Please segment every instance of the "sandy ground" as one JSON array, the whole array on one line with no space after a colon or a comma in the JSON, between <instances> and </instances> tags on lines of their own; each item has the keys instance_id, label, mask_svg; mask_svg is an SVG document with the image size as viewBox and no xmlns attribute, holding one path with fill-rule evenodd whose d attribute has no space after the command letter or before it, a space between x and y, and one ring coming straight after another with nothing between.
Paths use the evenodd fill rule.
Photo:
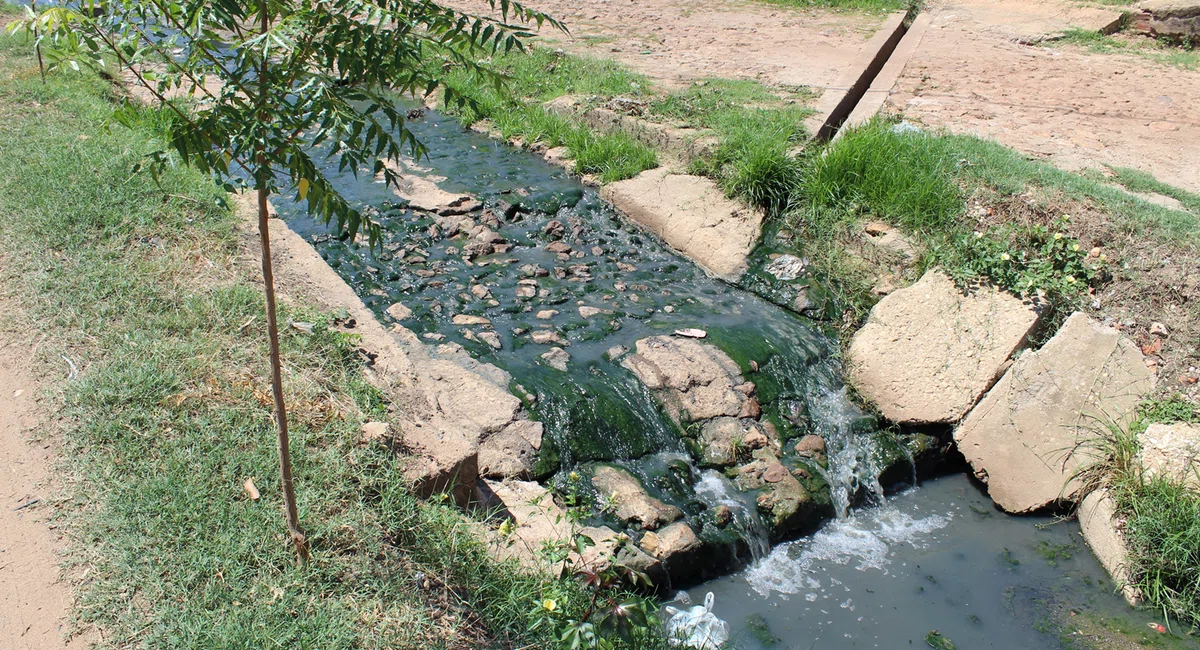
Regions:
<instances>
[{"instance_id":1,"label":"sandy ground","mask_svg":"<svg viewBox=\"0 0 1200 650\"><path fill-rule=\"evenodd\" d=\"M1167 66L1132 55L1086 53L1079 48L1021 44L1030 39L1071 27L1100 28L1114 15L1108 10L1083 8L1064 2L958 0L931 6L932 23L893 91L889 106L914 121L997 140L1003 144L1069 170L1100 168L1105 164L1132 167L1152 173L1162 181L1193 191L1200 191L1200 73Z\"/></svg>"},{"instance_id":2,"label":"sandy ground","mask_svg":"<svg viewBox=\"0 0 1200 650\"><path fill-rule=\"evenodd\" d=\"M833 82L844 67L849 66L882 22L884 17L780 8L733 0L698 3L687 0L595 0L587 3L574 0L534 0L526 4L564 21L570 31L569 35L542 29L541 36L572 52L600 58L615 59L659 82L662 87L671 88L709 77L754 79L773 86L826 86ZM445 4L475 12L485 12L488 4L482 0L451 0Z\"/></svg>"},{"instance_id":3,"label":"sandy ground","mask_svg":"<svg viewBox=\"0 0 1200 650\"><path fill-rule=\"evenodd\" d=\"M62 535L51 528L48 520L52 507L54 449L49 442L38 440L36 395L37 388L29 373L30 347L0 340L0 647L4 650L44 650L85 646L81 639L68 644L64 636L68 628L67 619L72 602L72 589L60 579L57 552L65 543Z\"/></svg>"}]
</instances>

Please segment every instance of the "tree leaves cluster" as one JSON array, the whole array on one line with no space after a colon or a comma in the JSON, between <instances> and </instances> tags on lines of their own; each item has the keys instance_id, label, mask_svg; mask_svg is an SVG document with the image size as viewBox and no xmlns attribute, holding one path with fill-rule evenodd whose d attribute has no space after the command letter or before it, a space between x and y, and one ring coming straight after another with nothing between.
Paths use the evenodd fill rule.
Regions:
<instances>
[{"instance_id":1,"label":"tree leaves cluster","mask_svg":"<svg viewBox=\"0 0 1200 650\"><path fill-rule=\"evenodd\" d=\"M356 175L367 170L395 184L398 175L384 161L398 162L404 148L418 159L425 150L405 123L406 114L396 95L428 96L441 86L439 73L459 66L497 86L505 79L485 63L492 54L520 49L534 27L563 25L546 15L509 0L489 0L493 15L472 15L425 0L84 0L80 3L29 7L24 18L10 24L9 31L31 34L45 72L89 67L115 78L120 75L141 86L161 109L170 112L164 149L151 154L143 166L156 178L167 165L181 164L201 170L229 192L255 190L270 351L272 386L284 509L291 537L302 562L310 556L294 493L270 245L269 196L293 189L312 215L350 239L365 230L373 247L380 241L379 228L341 195L321 170L331 165ZM127 101L115 115L118 121L131 117L136 109ZM462 104L467 100L445 86L444 101ZM422 65L430 57L439 57L447 67Z\"/></svg>"},{"instance_id":2,"label":"tree leaves cluster","mask_svg":"<svg viewBox=\"0 0 1200 650\"><path fill-rule=\"evenodd\" d=\"M146 161L151 174L178 162L205 171L228 190L265 190L270 194L295 191L314 216L350 237L365 229L374 245L379 231L339 194L322 173L322 158L335 160L339 171L370 171L394 182L397 176L380 159L398 160L403 150L418 158L425 149L405 124L406 114L395 102L396 95L425 96L440 90L446 102L462 104L469 100L440 85L439 68L421 64L430 59L443 60L445 68L462 68L499 87L505 78L486 63L492 53L523 49L532 27L563 26L551 17L509 0L489 0L493 15L473 15L421 0L88 0L82 5L48 6L10 24L9 30L36 33L37 45L46 52L50 69L88 67L126 76L175 113L167 147Z\"/></svg>"}]
</instances>

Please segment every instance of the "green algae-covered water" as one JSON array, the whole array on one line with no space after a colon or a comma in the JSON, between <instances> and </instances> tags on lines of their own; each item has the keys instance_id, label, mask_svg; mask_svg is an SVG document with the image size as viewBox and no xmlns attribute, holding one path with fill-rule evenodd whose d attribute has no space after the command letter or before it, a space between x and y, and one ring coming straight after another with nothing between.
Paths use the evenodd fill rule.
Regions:
<instances>
[{"instance_id":1,"label":"green algae-covered water","mask_svg":"<svg viewBox=\"0 0 1200 650\"><path fill-rule=\"evenodd\" d=\"M848 398L831 333L818 324L712 278L623 220L590 189L533 154L516 150L431 113L410 125L432 153L421 165L448 191L476 196L485 206L474 219L491 219L507 250L463 259L468 239L445 237L432 214L412 209L366 170L357 178L325 169L348 197L374 216L385 232L382 252L339 240L286 200L276 206L292 228L312 242L385 323L387 307L399 301L413 311L402 323L432 343L455 343L512 374L512 389L547 428L538 478L564 488L570 469L608 460L631 470L654 496L680 506L690 523L718 504L733 511L739 540L727 543L725 557L709 556L700 575L711 579L689 590L697 603L708 590L716 593L716 614L730 623L739 648L926 648L926 635L935 628L959 648L1098 648L1071 626L1072 619L1139 630L1153 615L1131 612L1112 591L1111 583L1079 539L1076 523L1005 516L963 475L940 478L886 500L879 476L887 465L902 464L903 450ZM771 548L751 494L740 493L722 473L696 467L683 441L685 432L664 415L644 385L606 354L616 345L632 349L639 338L696 328L737 362L745 378L756 383L765 414L786 441L813 432L828 440L828 461L807 486L820 492L831 520L815 534ZM552 367L541 357L554 346L569 354L565 372ZM491 329L454 323L456 314L488 318ZM527 332L553 329L555 340L535 344ZM571 252L546 250L559 235ZM909 469L892 475L914 479ZM579 306L600 310L583 315Z\"/></svg>"},{"instance_id":2,"label":"green algae-covered water","mask_svg":"<svg viewBox=\"0 0 1200 650\"><path fill-rule=\"evenodd\" d=\"M786 442L811 432L827 440L830 466L813 467L807 485L830 515L867 495L883 493L876 480L883 465L905 462L901 448L846 396L835 342L820 325L715 279L624 220L590 188L538 157L463 128L432 113L410 125L431 152L418 173L445 178L437 183L444 190L478 198L484 206L470 215L475 223L487 223L503 242L495 254L465 254L478 240L449 232L433 213L411 209L382 182L363 172L357 179L332 167L326 170L345 194L380 222L384 235L382 251L336 239L294 205L283 201L276 207L294 230L310 240L385 323L388 307L399 301L413 313L401 323L434 344L455 343L512 374L513 390L548 429L537 471L539 480L592 461L614 461L637 475L653 495L693 515L710 505L694 489L700 473L687 454L685 431L664 414L649 391L611 355L615 347L630 349L646 337L696 328L738 364L745 379L754 383L766 417ZM564 372L542 357L555 346L569 355ZM753 544L745 544L731 552L748 560ZM530 339L533 331L552 334L552 340ZM486 317L487 326L471 325Z\"/></svg>"}]
</instances>

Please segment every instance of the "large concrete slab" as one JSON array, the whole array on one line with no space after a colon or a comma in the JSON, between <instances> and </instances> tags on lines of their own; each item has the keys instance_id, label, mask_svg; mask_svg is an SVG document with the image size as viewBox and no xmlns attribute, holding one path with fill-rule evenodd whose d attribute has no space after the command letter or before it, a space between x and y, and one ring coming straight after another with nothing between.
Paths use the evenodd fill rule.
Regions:
<instances>
[{"instance_id":1,"label":"large concrete slab","mask_svg":"<svg viewBox=\"0 0 1200 650\"><path fill-rule=\"evenodd\" d=\"M1061 500L1072 501L1077 497L1079 486L1072 474L1089 459L1084 442L1094 438L1107 423L1127 424L1139 403L1154 386L1154 376L1137 347L1113 329L1102 325L1081 313L1074 313L1043 348L1022 354L954 432L955 441L979 479L987 483L989 495L1000 507L1011 513L1027 513L1040 510Z\"/></svg>"},{"instance_id":2,"label":"large concrete slab","mask_svg":"<svg viewBox=\"0 0 1200 650\"><path fill-rule=\"evenodd\" d=\"M1200 492L1200 425L1181 423L1170 424L1154 423L1138 436L1139 445L1141 449L1139 459L1147 477L1160 477L1166 480L1182 484Z\"/></svg>"},{"instance_id":3,"label":"large concrete slab","mask_svg":"<svg viewBox=\"0 0 1200 650\"><path fill-rule=\"evenodd\" d=\"M859 393L874 403L886 419L901 423L958 423L999 376L1011 354L1023 343L1040 316L1034 306L1006 293L988 287L965 292L941 271L931 270L912 286L890 293L873 308L866 324L854 335L847 354L851 381Z\"/></svg>"},{"instance_id":4,"label":"large concrete slab","mask_svg":"<svg viewBox=\"0 0 1200 650\"><path fill-rule=\"evenodd\" d=\"M763 217L761 211L748 207L728 198L712 180L704 177L673 173L663 167L646 171L633 178L607 185L601 190L602 196L630 219L641 225L716 276L733 281L746 269L746 258L760 237Z\"/></svg>"}]
</instances>

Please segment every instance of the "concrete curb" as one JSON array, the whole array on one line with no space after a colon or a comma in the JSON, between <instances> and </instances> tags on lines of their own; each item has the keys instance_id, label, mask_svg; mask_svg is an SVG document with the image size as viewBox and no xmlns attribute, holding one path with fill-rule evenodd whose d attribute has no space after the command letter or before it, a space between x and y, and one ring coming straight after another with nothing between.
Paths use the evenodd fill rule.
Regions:
<instances>
[{"instance_id":1,"label":"concrete curb","mask_svg":"<svg viewBox=\"0 0 1200 650\"><path fill-rule=\"evenodd\" d=\"M831 139L845 120L852 112L892 54L906 31L906 12L897 12L890 15L882 27L868 43L863 52L853 65L840 75L831 88L826 89L816 107L817 114L805 122L817 142Z\"/></svg>"},{"instance_id":2,"label":"concrete curb","mask_svg":"<svg viewBox=\"0 0 1200 650\"><path fill-rule=\"evenodd\" d=\"M847 127L860 126L870 121L883 107L904 70L921 43L930 25L932 18L930 14L922 14L915 19L877 75L834 137L835 140Z\"/></svg>"}]
</instances>

